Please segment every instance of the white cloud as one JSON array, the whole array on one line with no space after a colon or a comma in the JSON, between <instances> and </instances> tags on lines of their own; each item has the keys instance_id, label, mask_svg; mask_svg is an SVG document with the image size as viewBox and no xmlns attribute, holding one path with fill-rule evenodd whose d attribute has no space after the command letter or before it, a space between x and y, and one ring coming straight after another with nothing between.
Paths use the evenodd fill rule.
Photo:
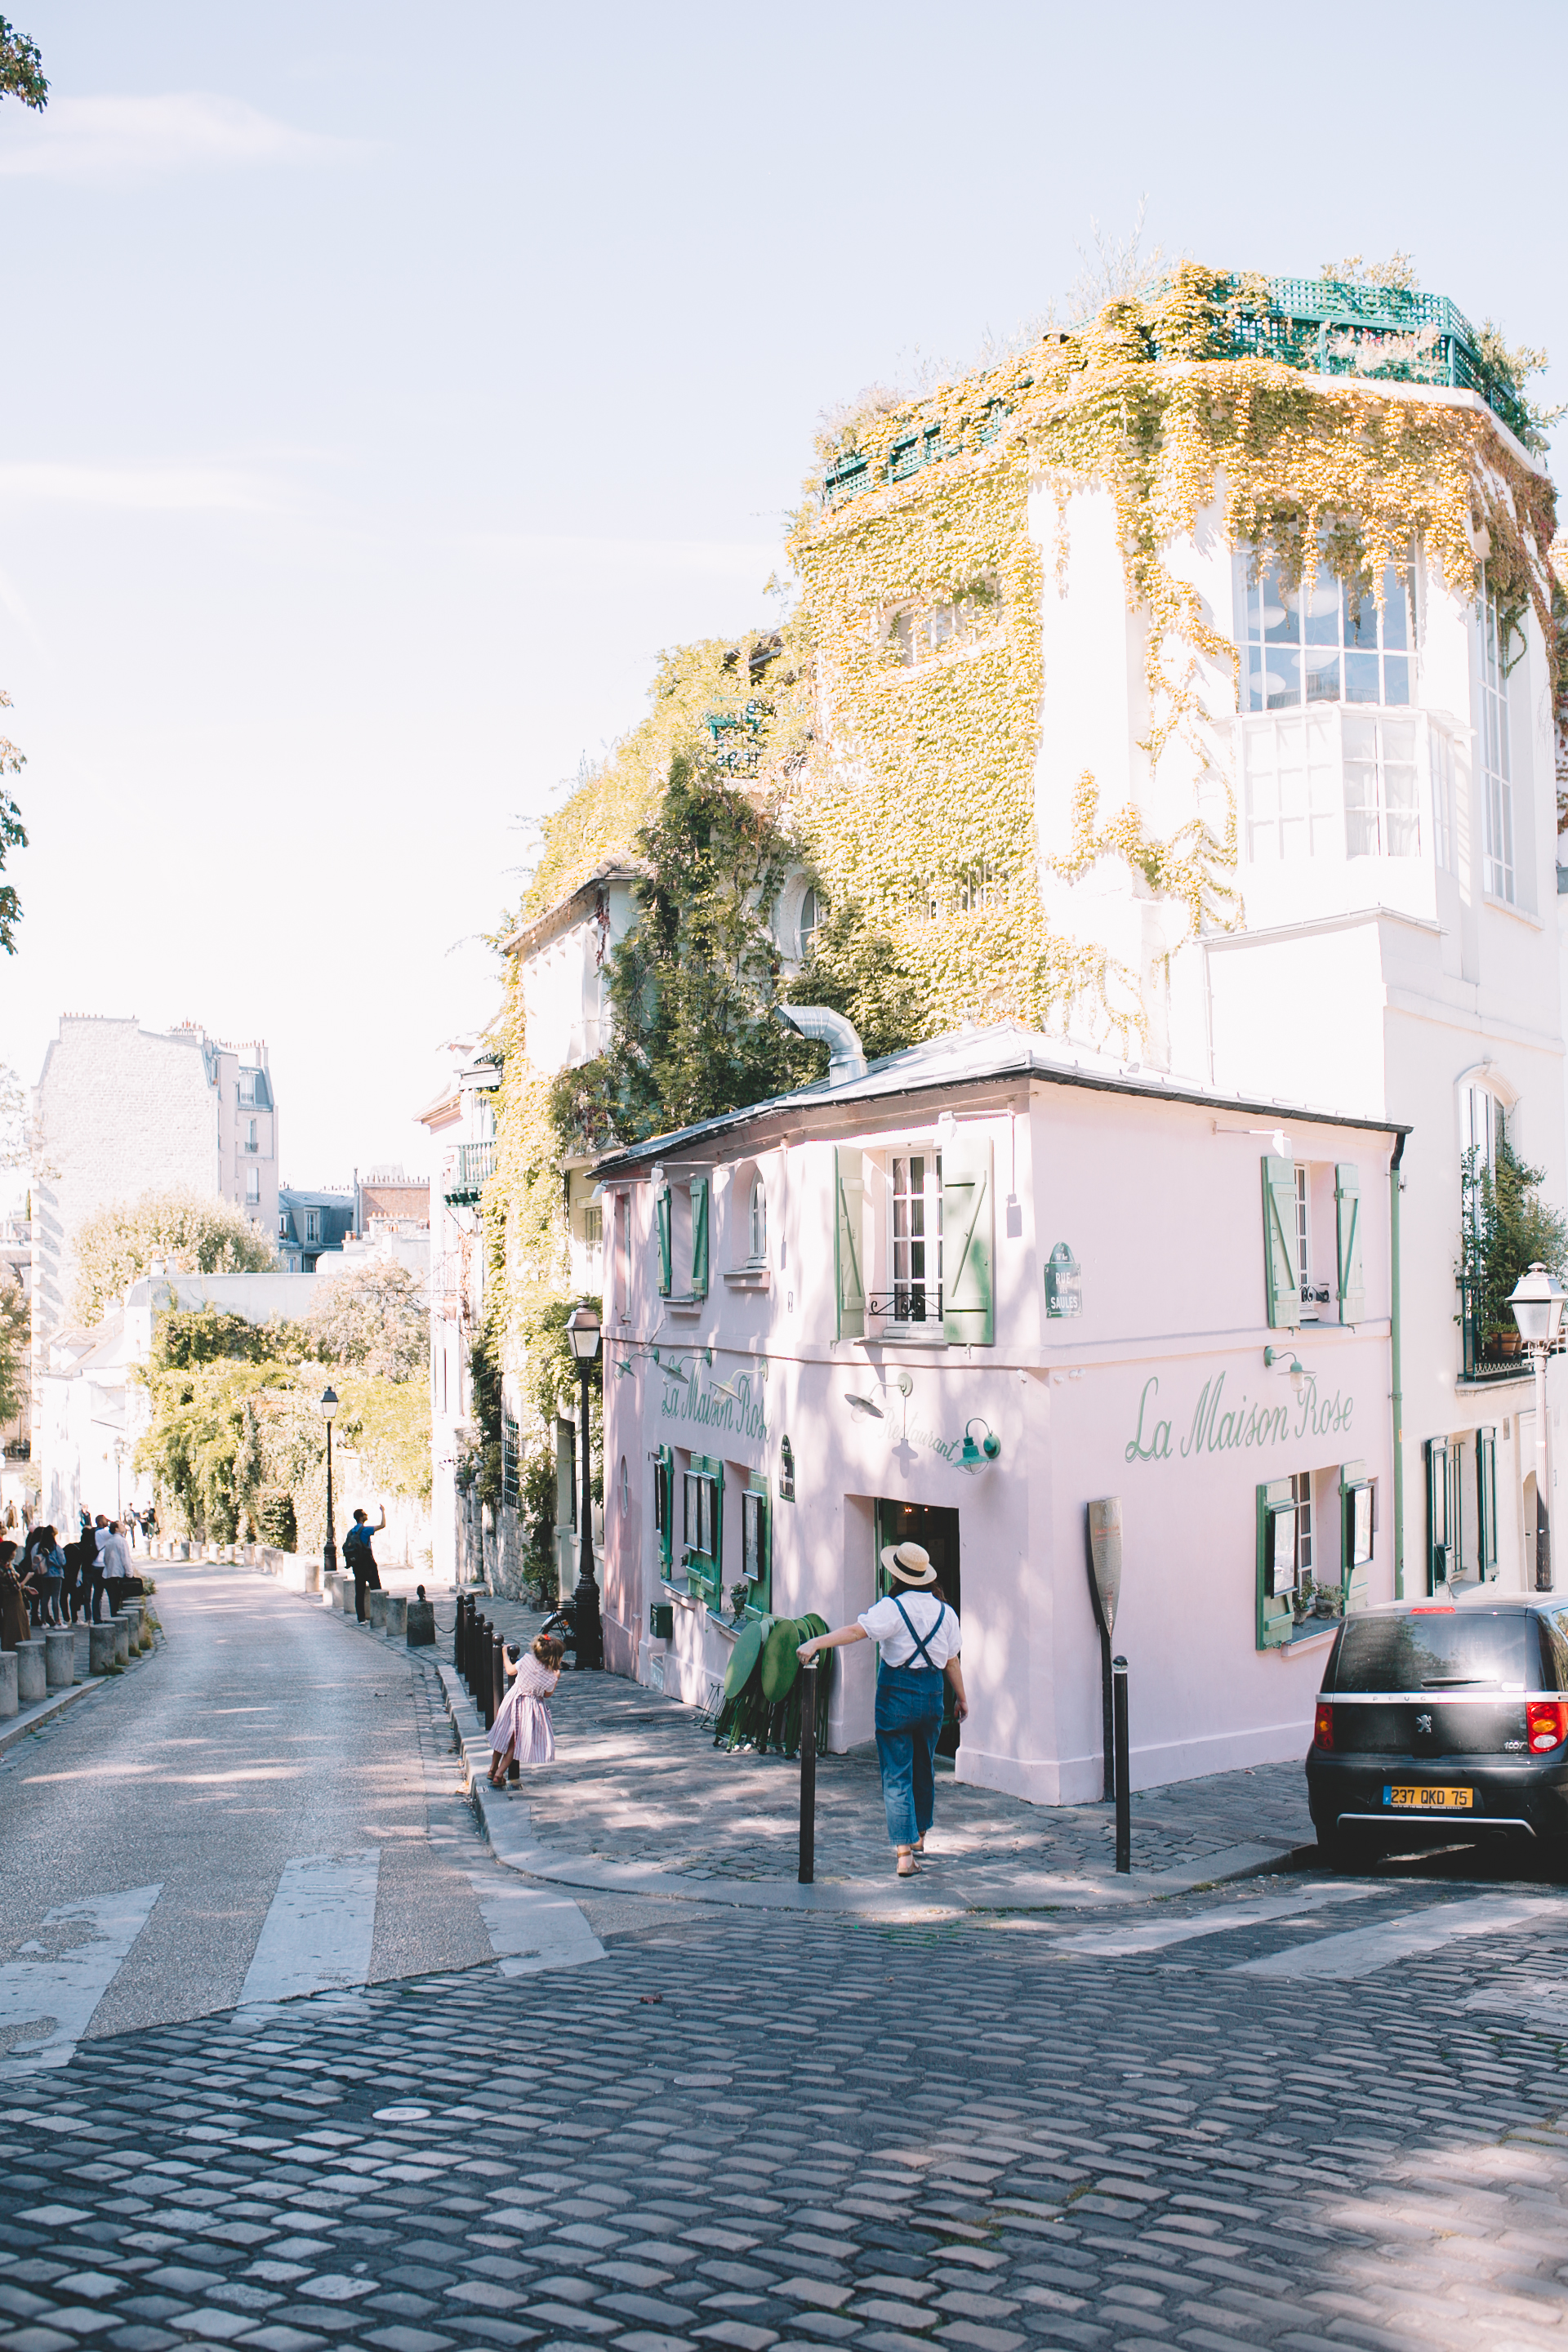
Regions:
<instances>
[{"instance_id":1,"label":"white cloud","mask_svg":"<svg viewBox=\"0 0 1568 2352\"><path fill-rule=\"evenodd\" d=\"M194 90L158 96L107 96L53 99L42 115L7 110L0 126L0 176L89 181L328 157L362 152L360 142L299 131L237 100Z\"/></svg>"},{"instance_id":2,"label":"white cloud","mask_svg":"<svg viewBox=\"0 0 1568 2352\"><path fill-rule=\"evenodd\" d=\"M169 512L271 510L280 503L277 490L262 478L231 468L196 465L111 467L76 464L41 462L0 464L0 499L98 508Z\"/></svg>"}]
</instances>

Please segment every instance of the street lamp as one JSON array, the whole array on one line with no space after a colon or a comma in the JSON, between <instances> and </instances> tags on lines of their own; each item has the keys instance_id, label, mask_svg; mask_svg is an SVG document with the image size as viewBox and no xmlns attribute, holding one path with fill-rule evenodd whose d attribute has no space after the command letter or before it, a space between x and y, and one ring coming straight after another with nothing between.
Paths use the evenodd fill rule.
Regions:
<instances>
[{"instance_id":1,"label":"street lamp","mask_svg":"<svg viewBox=\"0 0 1568 2352\"><path fill-rule=\"evenodd\" d=\"M123 1466L131 1450L127 1441L123 1436L116 1437L113 1449L116 1462L117 1480L117 1501L116 1520L120 1522L123 1518L121 1484Z\"/></svg>"},{"instance_id":2,"label":"street lamp","mask_svg":"<svg viewBox=\"0 0 1568 2352\"><path fill-rule=\"evenodd\" d=\"M599 1591L595 1580L592 1535L589 1386L593 1366L599 1357L602 1335L599 1312L590 1305L577 1306L567 1318L566 1334L581 1382L581 1465L579 1580L574 1593L575 1664L579 1670L603 1668L603 1636Z\"/></svg>"},{"instance_id":3,"label":"street lamp","mask_svg":"<svg viewBox=\"0 0 1568 2352\"><path fill-rule=\"evenodd\" d=\"M1559 1280L1540 1262L1533 1262L1517 1283L1509 1299L1521 1339L1531 1356L1535 1390L1536 1512L1536 1590L1546 1592L1552 1589L1547 1485L1545 1367L1547 1356L1558 1335L1567 1295Z\"/></svg>"},{"instance_id":4,"label":"street lamp","mask_svg":"<svg viewBox=\"0 0 1568 2352\"><path fill-rule=\"evenodd\" d=\"M329 1385L319 1402L318 1409L325 1421L327 1443L326 1464L327 1474L326 1529L323 1551L323 1572L331 1574L337 1567L333 1505L331 1434L333 1418L339 1408L339 1401L334 1391Z\"/></svg>"}]
</instances>

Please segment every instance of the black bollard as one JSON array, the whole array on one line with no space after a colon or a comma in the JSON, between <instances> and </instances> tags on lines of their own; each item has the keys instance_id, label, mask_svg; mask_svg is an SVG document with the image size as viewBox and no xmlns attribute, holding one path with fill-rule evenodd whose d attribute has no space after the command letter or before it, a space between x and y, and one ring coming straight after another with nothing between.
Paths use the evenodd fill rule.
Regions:
<instances>
[{"instance_id":1,"label":"black bollard","mask_svg":"<svg viewBox=\"0 0 1568 2352\"><path fill-rule=\"evenodd\" d=\"M485 1644L480 1662L480 1685L479 1701L487 1731L493 1728L495 1717L494 1685L496 1674L495 1659L499 1642L493 1627L487 1619L485 1624Z\"/></svg>"},{"instance_id":2,"label":"black bollard","mask_svg":"<svg viewBox=\"0 0 1568 2352\"><path fill-rule=\"evenodd\" d=\"M815 1661L801 1665L800 1795L798 1884L814 1884L815 1858L815 1809L817 1665Z\"/></svg>"},{"instance_id":3,"label":"black bollard","mask_svg":"<svg viewBox=\"0 0 1568 2352\"><path fill-rule=\"evenodd\" d=\"M1130 1812L1128 1672L1126 1657L1118 1655L1112 1662L1115 1764L1116 1846L1115 1869L1120 1874L1130 1874Z\"/></svg>"},{"instance_id":4,"label":"black bollard","mask_svg":"<svg viewBox=\"0 0 1568 2352\"><path fill-rule=\"evenodd\" d=\"M454 1667L460 1680L463 1676L465 1662L465 1629L466 1598L459 1592L457 1602L454 1634Z\"/></svg>"},{"instance_id":5,"label":"black bollard","mask_svg":"<svg viewBox=\"0 0 1568 2352\"><path fill-rule=\"evenodd\" d=\"M498 1635L493 1651L493 1673L491 1700L492 1707L490 1721L492 1727L505 1699L507 1678L505 1669L506 1661L504 1637Z\"/></svg>"}]
</instances>

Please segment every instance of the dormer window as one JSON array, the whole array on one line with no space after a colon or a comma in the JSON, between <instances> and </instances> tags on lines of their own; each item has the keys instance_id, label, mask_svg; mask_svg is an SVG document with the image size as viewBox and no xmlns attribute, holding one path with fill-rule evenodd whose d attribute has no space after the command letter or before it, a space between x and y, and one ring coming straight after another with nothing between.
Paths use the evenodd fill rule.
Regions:
<instances>
[{"instance_id":1,"label":"dormer window","mask_svg":"<svg viewBox=\"0 0 1568 2352\"><path fill-rule=\"evenodd\" d=\"M247 1069L242 1068L238 1074L238 1104L241 1108L254 1108L258 1101L258 1073L254 1068Z\"/></svg>"}]
</instances>

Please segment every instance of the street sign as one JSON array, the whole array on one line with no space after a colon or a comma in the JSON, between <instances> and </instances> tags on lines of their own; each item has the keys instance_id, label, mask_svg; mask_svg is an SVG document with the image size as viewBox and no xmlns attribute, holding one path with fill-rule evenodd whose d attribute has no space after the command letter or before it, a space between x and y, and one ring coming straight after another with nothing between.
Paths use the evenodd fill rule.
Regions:
<instances>
[{"instance_id":1,"label":"street sign","mask_svg":"<svg viewBox=\"0 0 1568 2352\"><path fill-rule=\"evenodd\" d=\"M1097 1617L1108 1640L1112 1636L1118 1605L1122 1564L1121 1508L1120 1498L1109 1497L1088 1503L1089 1535L1092 1588Z\"/></svg>"}]
</instances>

